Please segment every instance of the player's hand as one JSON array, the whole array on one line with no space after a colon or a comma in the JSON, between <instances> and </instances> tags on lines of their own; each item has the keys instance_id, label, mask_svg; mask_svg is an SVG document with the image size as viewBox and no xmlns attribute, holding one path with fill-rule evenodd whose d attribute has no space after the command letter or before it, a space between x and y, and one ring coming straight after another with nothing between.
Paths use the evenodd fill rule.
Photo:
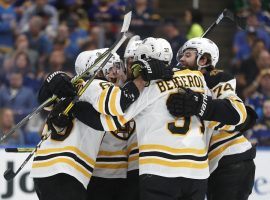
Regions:
<instances>
[{"instance_id":1,"label":"player's hand","mask_svg":"<svg viewBox=\"0 0 270 200\"><path fill-rule=\"evenodd\" d=\"M199 116L203 119L208 109L208 105L212 98L208 96L200 93L199 92L195 92L190 89L183 88L179 88L179 92L171 94L166 102L167 108L170 114L176 117L189 117L195 115Z\"/></svg>"},{"instance_id":2,"label":"player's hand","mask_svg":"<svg viewBox=\"0 0 270 200\"><path fill-rule=\"evenodd\" d=\"M53 139L62 141L63 140L67 137L70 132L68 131L67 131L72 124L73 116L71 112L72 112L71 110L68 114L68 115L63 114L64 111L69 104L72 100L72 98L67 98L63 100L61 100L55 105L53 109L50 113L47 119L47 123L49 130L52 130L51 137Z\"/></svg>"},{"instance_id":3,"label":"player's hand","mask_svg":"<svg viewBox=\"0 0 270 200\"><path fill-rule=\"evenodd\" d=\"M172 78L173 74L173 72L171 68L167 66L164 62L156 59L150 59L146 61L142 59L138 59L140 60L134 62L131 68L134 78L139 77L137 76L141 75L144 81L159 80L157 79L169 80Z\"/></svg>"},{"instance_id":4,"label":"player's hand","mask_svg":"<svg viewBox=\"0 0 270 200\"><path fill-rule=\"evenodd\" d=\"M76 96L76 90L74 86L73 86L71 82L71 78L66 74L64 72L59 71L49 74L44 83L44 86L48 88L51 93L56 95L58 98L67 97L72 97Z\"/></svg>"}]
</instances>

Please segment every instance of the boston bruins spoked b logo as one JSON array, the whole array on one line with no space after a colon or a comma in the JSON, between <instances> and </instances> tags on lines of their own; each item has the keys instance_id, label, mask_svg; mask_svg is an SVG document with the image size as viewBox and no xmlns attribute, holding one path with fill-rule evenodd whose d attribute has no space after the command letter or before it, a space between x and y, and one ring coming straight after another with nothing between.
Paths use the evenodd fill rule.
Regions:
<instances>
[{"instance_id":1,"label":"boston bruins spoked b logo","mask_svg":"<svg viewBox=\"0 0 270 200\"><path fill-rule=\"evenodd\" d=\"M134 120L131 120L122 127L118 129L115 131L111 131L112 134L119 139L124 140L128 140L133 133L136 127L136 124Z\"/></svg>"}]
</instances>

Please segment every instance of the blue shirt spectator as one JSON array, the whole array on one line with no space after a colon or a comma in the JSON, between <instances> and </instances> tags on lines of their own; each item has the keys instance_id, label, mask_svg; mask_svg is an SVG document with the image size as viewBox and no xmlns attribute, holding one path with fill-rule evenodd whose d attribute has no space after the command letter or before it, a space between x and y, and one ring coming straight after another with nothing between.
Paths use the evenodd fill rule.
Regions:
<instances>
[{"instance_id":1,"label":"blue shirt spectator","mask_svg":"<svg viewBox=\"0 0 270 200\"><path fill-rule=\"evenodd\" d=\"M263 104L263 117L256 125L253 129L250 139L254 141L260 146L270 146L270 100L266 100Z\"/></svg>"},{"instance_id":2,"label":"blue shirt spectator","mask_svg":"<svg viewBox=\"0 0 270 200\"><path fill-rule=\"evenodd\" d=\"M20 121L22 119L33 110L34 106L35 108L37 104L36 98L32 90L23 86L23 79L22 74L21 74L17 72L13 72L10 76L9 83L9 87L5 87L1 88L0 93L0 108L7 107L12 109L14 113L16 123Z\"/></svg>"},{"instance_id":3,"label":"blue shirt spectator","mask_svg":"<svg viewBox=\"0 0 270 200\"><path fill-rule=\"evenodd\" d=\"M88 11L88 15L90 19L91 20L97 22L116 22L120 20L120 15L121 13L113 6L109 4L108 0L100 0L98 3L94 4L93 5Z\"/></svg>"},{"instance_id":4,"label":"blue shirt spectator","mask_svg":"<svg viewBox=\"0 0 270 200\"><path fill-rule=\"evenodd\" d=\"M257 114L260 120L263 118L263 105L266 100L270 98L270 69L265 69L261 71L259 75L256 79L259 89L259 91L256 91L251 97L247 98L246 103L252 107L253 107Z\"/></svg>"},{"instance_id":5,"label":"blue shirt spectator","mask_svg":"<svg viewBox=\"0 0 270 200\"><path fill-rule=\"evenodd\" d=\"M38 64L40 65L44 65L49 53L52 51L52 45L51 41L47 38L47 36L42 33L42 20L41 18L37 16L33 16L30 20L29 25L29 31L25 32L25 36L26 35L29 42L29 48L34 49L39 53L39 59Z\"/></svg>"},{"instance_id":6,"label":"blue shirt spectator","mask_svg":"<svg viewBox=\"0 0 270 200\"><path fill-rule=\"evenodd\" d=\"M14 37L13 37L16 25L16 15L15 11L8 1L7 3L1 1L0 4L0 51L4 52L5 53L11 51L11 49L13 46L14 41Z\"/></svg>"},{"instance_id":7,"label":"blue shirt spectator","mask_svg":"<svg viewBox=\"0 0 270 200\"><path fill-rule=\"evenodd\" d=\"M50 26L53 30L57 30L58 26L58 14L56 8L48 4L47 0L36 0L34 4L25 11L20 22L20 26L23 31L27 30L28 26L28 23L33 16L41 16L43 19L41 23L43 26L44 24L44 28L46 28L46 26Z\"/></svg>"},{"instance_id":8,"label":"blue shirt spectator","mask_svg":"<svg viewBox=\"0 0 270 200\"><path fill-rule=\"evenodd\" d=\"M12 110L8 108L4 108L0 109L0 129L1 127L0 137L7 133L13 128L15 124L14 119L14 114ZM8 146L12 146L23 145L25 144L24 140L24 136L22 131L20 130L22 129L17 129L14 133L7 138L1 145Z\"/></svg>"},{"instance_id":9,"label":"blue shirt spectator","mask_svg":"<svg viewBox=\"0 0 270 200\"><path fill-rule=\"evenodd\" d=\"M247 30L242 31L238 31L234 37L233 45L236 50L236 52L235 59L237 60L241 60L241 61L248 58L250 56L251 52L251 47L254 41L258 38L263 40L267 49L270 49L270 37L268 33L262 28L248 27L250 28L246 31Z\"/></svg>"}]
</instances>

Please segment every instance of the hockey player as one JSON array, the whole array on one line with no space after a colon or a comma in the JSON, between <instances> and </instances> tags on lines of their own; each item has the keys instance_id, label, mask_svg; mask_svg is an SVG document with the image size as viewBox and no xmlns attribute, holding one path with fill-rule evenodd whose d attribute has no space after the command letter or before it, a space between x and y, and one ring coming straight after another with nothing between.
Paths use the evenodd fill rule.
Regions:
<instances>
[{"instance_id":1,"label":"hockey player","mask_svg":"<svg viewBox=\"0 0 270 200\"><path fill-rule=\"evenodd\" d=\"M128 167L127 176L127 193L126 195L128 200L138 200L139 198L139 162L138 164L139 156L139 152L137 139L136 128L134 132L128 139L127 142ZM142 42L142 41L138 35L134 35L130 40L125 50L124 57L124 62L127 70L129 70L126 75L130 75L132 74L131 69L132 64L134 61L135 54L138 47Z\"/></svg>"},{"instance_id":2,"label":"hockey player","mask_svg":"<svg viewBox=\"0 0 270 200\"><path fill-rule=\"evenodd\" d=\"M101 126L106 130L114 130L118 123L123 124L130 119L134 118L137 124L138 137L138 141L140 152L140 190L142 199L173 199L177 198L192 199L204 199L207 179L209 175L207 155L207 147L203 133L204 131L204 124L199 118L192 116L181 118L172 118L166 111L165 103L171 92L177 92L179 88L184 92L188 87L196 91L191 94L195 98L189 99L194 103L197 99L196 110L197 114L202 118L206 116L211 118L214 112L210 112L205 109L205 102L201 100L199 92L205 93L207 89L204 81L203 76L200 72L186 69L174 73L174 77L169 81L164 81L150 82L148 87L143 90L137 101L132 104L122 117L117 117L118 122L112 117L101 115ZM156 40L152 38L148 38L138 47L136 55L140 63L144 63L146 59L150 57L166 61L171 61L170 49L164 40ZM241 108L241 116L236 118L236 122L230 122L239 124L246 119L245 107L239 102L238 108ZM221 105L219 101L211 100L212 103L210 111L216 111L216 107L220 108L227 103ZM146 124L149 119L159 123ZM91 102L91 99L86 95L83 100ZM168 187L162 187L166 184ZM221 121L221 118L216 119Z\"/></svg>"},{"instance_id":3,"label":"hockey player","mask_svg":"<svg viewBox=\"0 0 270 200\"><path fill-rule=\"evenodd\" d=\"M199 71L186 70L174 72L173 78L168 81L150 81L149 85L143 90L139 97L127 110L123 116L122 123L133 118L135 119L138 139L139 153L140 189L140 198L144 200L160 199L164 200L177 199L204 199L209 172L206 148L202 132L201 121L194 117L188 119L172 117L167 111L166 105L166 101L171 92L176 92L181 87L188 87L203 93L207 91L206 85L203 76ZM136 51L136 60L143 62L150 58L162 60L168 65L172 58L172 51L170 45L166 40L162 39L146 38ZM101 115L101 122L106 131L114 127L109 124L104 115ZM133 71L136 77L136 66L132 65Z\"/></svg>"},{"instance_id":4,"label":"hockey player","mask_svg":"<svg viewBox=\"0 0 270 200\"><path fill-rule=\"evenodd\" d=\"M195 38L186 42L179 51L177 57L180 64L186 68L202 71L205 77L206 83L210 89L210 93L213 99L216 99L228 106L222 109L222 115L211 108L211 98L205 101L206 112L217 114L213 117L207 115L201 119L214 121L210 123L210 127L216 129L220 128L226 131L220 131L208 129L206 134L209 145L208 153L209 163L209 167L211 175L208 184L208 200L223 200L227 199L238 200L246 200L251 192L254 181L255 166L253 160L255 156L256 150L242 134L241 132L252 126L256 120L256 114L252 109L247 108L248 115L244 123L242 103L235 93L236 89L236 82L234 78L228 74L220 70L215 69L215 66L218 61L219 55L218 47L211 41L205 38ZM167 104L169 112L176 116L190 116L198 113L196 109L197 104L190 100L194 96L199 95L191 91L186 92L188 93L171 95L170 100ZM245 124L237 127L225 125L230 124L238 125L239 121ZM223 123L216 122L220 119ZM233 131L238 129L242 131ZM207 107L210 103L210 108Z\"/></svg>"},{"instance_id":5,"label":"hockey player","mask_svg":"<svg viewBox=\"0 0 270 200\"><path fill-rule=\"evenodd\" d=\"M81 120L73 119L72 115L67 116L60 114L65 108L70 101L69 98L75 96L75 90L70 81L68 76L62 72L56 72L48 76L39 93L39 98L41 102L48 98L53 94L57 95L60 98L65 97L66 99L58 103L50 114L43 132L46 135L48 128L52 131L50 138L45 141L37 152L34 159L31 174L34 179L35 187L39 198L47 200L62 199L86 199L86 187L92 175L93 169L101 140L103 136L103 132L98 132L85 125L88 119L84 114L76 116L76 110L88 110L89 104L82 101L76 104L73 109L73 114ZM101 99L94 98L94 102L100 102L101 106L97 108L106 112L113 112L111 113L123 112L129 105L135 101L139 93L139 89L144 88L137 84L136 79L126 84L122 88L116 87L109 83L111 87L107 90L102 87L108 83L107 81L97 80L93 84L91 89L93 94L101 92L101 96L106 94L109 99L109 102L118 100L118 104L113 104L113 109L109 110L101 105L105 99ZM89 52L82 52L76 60L75 67L84 63L85 68L89 63L91 56L95 56L100 53L96 51L89 54ZM151 77L155 76L154 69L151 72ZM146 69L144 75L149 78L147 70ZM152 64L158 63L155 60Z\"/></svg>"},{"instance_id":6,"label":"hockey player","mask_svg":"<svg viewBox=\"0 0 270 200\"><path fill-rule=\"evenodd\" d=\"M138 157L137 138L135 132L135 123L133 119L123 127L113 132L110 131L106 132L103 138L97 158L92 178L88 186L88 199L92 200L96 199L100 200L105 199L107 200L112 199L138 199ZM126 67L124 71L119 58L117 57L118 62L114 62L114 65L106 65L102 70L105 78L116 85L122 85L126 80ZM131 56L140 41L135 37L131 38L127 46L124 56L125 60ZM106 193L102 192L106 189ZM86 65L82 63L82 66ZM105 85L109 87L109 84Z\"/></svg>"},{"instance_id":7,"label":"hockey player","mask_svg":"<svg viewBox=\"0 0 270 200\"><path fill-rule=\"evenodd\" d=\"M128 152L127 146L127 142L131 135L134 134L135 128L135 124L133 120L132 122L128 122L125 126L115 131L109 131L105 133L100 146L99 152L97 156L96 163L90 183L88 184L87 193L87 199L92 200L110 200L116 199L121 200L128 199L127 196L128 192L124 192L128 189L127 186ZM121 86L126 82L126 71L121 60L118 55L113 57L114 63L108 63L102 70L104 78L114 84L114 85ZM108 83L103 85L104 89L112 84ZM92 57L93 60L89 62L93 62L97 57ZM80 65L84 67L84 64Z\"/></svg>"}]
</instances>

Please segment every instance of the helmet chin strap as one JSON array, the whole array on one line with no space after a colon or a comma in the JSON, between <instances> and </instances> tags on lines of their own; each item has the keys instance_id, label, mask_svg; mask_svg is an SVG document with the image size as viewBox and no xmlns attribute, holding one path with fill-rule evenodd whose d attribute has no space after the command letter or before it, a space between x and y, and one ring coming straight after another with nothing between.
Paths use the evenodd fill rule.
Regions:
<instances>
[{"instance_id":1,"label":"helmet chin strap","mask_svg":"<svg viewBox=\"0 0 270 200\"><path fill-rule=\"evenodd\" d=\"M199 60L201 59L202 55L198 54L197 57L196 63L198 67L198 70L202 70L200 69L205 68L209 66L209 64L203 65L199 65Z\"/></svg>"}]
</instances>

